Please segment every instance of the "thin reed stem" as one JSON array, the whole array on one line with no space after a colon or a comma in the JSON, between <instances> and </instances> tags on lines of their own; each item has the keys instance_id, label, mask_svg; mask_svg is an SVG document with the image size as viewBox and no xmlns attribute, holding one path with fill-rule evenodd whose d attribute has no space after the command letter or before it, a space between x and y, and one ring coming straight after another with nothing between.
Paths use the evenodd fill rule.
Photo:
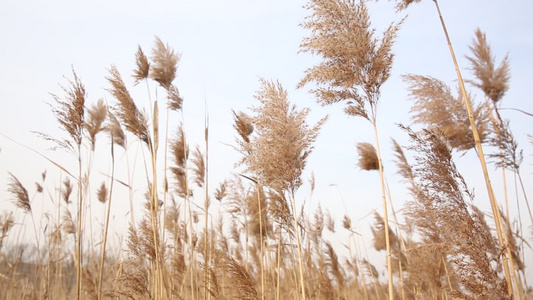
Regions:
<instances>
[{"instance_id":1,"label":"thin reed stem","mask_svg":"<svg viewBox=\"0 0 533 300\"><path fill-rule=\"evenodd\" d=\"M376 143L376 150L378 158L378 163L380 179L380 183L382 195L382 199L384 218L384 225L386 244L387 260L388 282L388 293L389 300L394 300L394 289L393 280L392 265L391 252L389 232L387 203L386 199L385 180L381 156L379 140L378 132L375 115L373 113L372 119L372 123L374 131L374 135Z\"/></svg>"},{"instance_id":2,"label":"thin reed stem","mask_svg":"<svg viewBox=\"0 0 533 300\"><path fill-rule=\"evenodd\" d=\"M208 157L209 149L209 119L207 111L207 105L206 103L204 122L204 127L205 135L204 133L205 149L205 163L204 190L204 202L205 218L204 229L205 233L204 240L204 265L204 299L207 300L209 294L208 289L208 282L210 282L208 276L208 272L210 263L209 256L210 252L210 248L208 243L209 237L209 225L208 221L209 213L209 206L208 183L208 169L209 155Z\"/></svg>"},{"instance_id":3,"label":"thin reed stem","mask_svg":"<svg viewBox=\"0 0 533 300\"><path fill-rule=\"evenodd\" d=\"M99 272L98 279L98 300L102 299L102 289L103 275L105 260L106 248L108 235L109 221L111 210L112 195L114 183L115 166L115 162L114 147L113 137L111 137L111 178L109 192L107 202L107 206L105 219L104 232L102 244L102 251L101 255Z\"/></svg>"},{"instance_id":4,"label":"thin reed stem","mask_svg":"<svg viewBox=\"0 0 533 300\"><path fill-rule=\"evenodd\" d=\"M294 191L291 191L291 194L290 194L292 206L294 222L294 232L296 237L297 247L298 259L299 275L301 291L302 299L304 300L306 299L305 286L304 274L302 260L303 262L302 255L300 238L299 229L297 211L296 203L295 200Z\"/></svg>"},{"instance_id":5,"label":"thin reed stem","mask_svg":"<svg viewBox=\"0 0 533 300\"><path fill-rule=\"evenodd\" d=\"M83 182L82 171L81 150L81 146L79 143L77 148L78 152L78 204L77 202L78 210L77 215L78 213L77 240L77 251L76 249L77 260L76 264L77 268L77 299L80 300L82 296L82 269L81 271L82 263L82 213L83 203L82 186Z\"/></svg>"}]
</instances>

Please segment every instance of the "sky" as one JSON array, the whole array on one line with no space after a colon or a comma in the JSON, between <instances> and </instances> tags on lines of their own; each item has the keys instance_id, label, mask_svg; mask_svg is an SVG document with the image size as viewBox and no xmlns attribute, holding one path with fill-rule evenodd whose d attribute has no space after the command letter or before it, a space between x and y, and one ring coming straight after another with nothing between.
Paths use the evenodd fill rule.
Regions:
<instances>
[{"instance_id":1,"label":"sky","mask_svg":"<svg viewBox=\"0 0 533 300\"><path fill-rule=\"evenodd\" d=\"M139 45L149 55L156 36L182 55L175 83L184 99L183 115L170 116L171 133L180 120L184 122L190 146L203 145L204 116L207 109L210 123L209 167L211 187L231 176L240 157L233 148L235 136L232 126L232 110L245 111L257 104L253 97L259 86L259 79L278 80L288 91L290 100L300 108L310 107L309 123L313 123L329 114L329 120L323 127L303 177L316 176L316 190L310 195L308 186L303 186L298 201L314 207L319 204L330 211L341 231L342 216L347 212L364 232L373 221L372 210L381 211L378 173L358 170L356 143L373 141L372 127L366 120L345 116L340 105L321 107L306 88L295 88L305 70L318 62L318 58L298 52L300 43L309 33L299 26L310 12L304 8L305 1L272 0L166 1L93 1L86 3L67 1L0 1L0 212L14 210L7 187L10 171L26 186L42 212L53 210L49 200L34 196L34 182L39 181L43 171L48 170L46 185L53 195L61 182L60 171L35 151L75 171L75 157L60 150L50 151L51 144L37 137L35 130L56 137L65 137L51 112L52 94L62 96L61 85L66 85L74 69L87 89L89 104L101 99L114 104L106 79L113 64L118 68L138 105L147 109L147 91L144 85L133 86L134 55ZM394 168L390 137L405 145L408 137L398 128L397 123L410 124L409 112L412 102L407 99L407 85L400 79L403 74L427 75L438 78L455 87L456 75L433 1L428 0L411 6L406 12L396 14L392 1L369 2L372 21L378 32L407 15L394 46L395 60L390 79L382 88L378 114L378 123L386 173L396 209L410 198ZM530 14L533 10L533 2L526 0L507 1L452 0L439 3L464 77L472 78L465 58L477 27L485 32L498 62L509 54L511 74L510 89L503 100L502 108L516 108L533 113L533 106L528 90L533 62L533 23ZM522 172L527 187L532 179L533 147L528 140L533 118L512 110L502 110L503 117L511 120L511 128L524 153ZM490 210L478 160L472 151L463 156L455 155L457 165L476 195L475 203L486 211ZM124 227L127 200L117 199L112 207L116 228ZM99 158L106 157L106 140L101 137L95 158L93 174L109 171L109 165L99 163ZM508 175L513 214L525 207L517 208L512 177ZM500 183L502 176L491 167L493 180ZM133 142L132 154L142 156L140 148ZM150 93L164 93L153 84ZM483 99L482 94L476 91L474 101ZM137 200L144 191L139 190L134 193ZM495 187L500 199L502 187ZM142 173L142 165L137 165L137 172Z\"/></svg>"}]
</instances>

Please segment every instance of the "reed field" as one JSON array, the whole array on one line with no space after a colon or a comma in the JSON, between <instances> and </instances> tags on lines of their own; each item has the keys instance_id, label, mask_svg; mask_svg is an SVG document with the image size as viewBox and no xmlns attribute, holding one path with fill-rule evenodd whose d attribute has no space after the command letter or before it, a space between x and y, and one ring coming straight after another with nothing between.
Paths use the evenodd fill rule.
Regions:
<instances>
[{"instance_id":1,"label":"reed field","mask_svg":"<svg viewBox=\"0 0 533 300\"><path fill-rule=\"evenodd\" d=\"M533 299L532 272L533 213L529 198L532 191L533 116L524 98L508 104L510 91L528 86L512 86L513 56L482 27L466 28L471 42L456 45L440 6L447 2L412 0L377 1L355 0L309 0L300 4L301 19L295 21L302 35L291 40L299 57L308 57L297 78L287 79L283 74L291 66L279 67L280 79L257 73L252 87L243 85L237 78L221 92L229 98L244 89L248 97L237 106L219 102L208 94L191 94L183 80L182 65L187 63L187 46L172 44L154 31L149 42L123 48L117 64L102 62L101 87L85 85L99 75L88 74L67 59L55 58L71 69L45 91L46 111L32 112L40 117L10 116L8 100L1 100L4 119L14 120L8 125L33 124L31 139L11 135L7 124L0 131L0 299L325 299L402 299ZM423 60L437 61L450 70L446 79L434 74L398 73L395 64L398 59L405 66ZM422 12L434 22L434 40L424 42L411 33L403 36L403 29ZM412 46L437 49L423 57L395 52L399 39ZM227 62L220 59L221 68L231 77L231 70L255 65L252 61ZM388 84L401 84L403 100L388 92ZM213 42L210 55L227 44ZM195 83L208 91L212 82ZM28 78L27 87L42 85ZM406 111L405 118L398 120L394 115ZM293 96L305 98L307 102L293 101ZM104 29L111 34L120 27Z\"/></svg>"}]
</instances>

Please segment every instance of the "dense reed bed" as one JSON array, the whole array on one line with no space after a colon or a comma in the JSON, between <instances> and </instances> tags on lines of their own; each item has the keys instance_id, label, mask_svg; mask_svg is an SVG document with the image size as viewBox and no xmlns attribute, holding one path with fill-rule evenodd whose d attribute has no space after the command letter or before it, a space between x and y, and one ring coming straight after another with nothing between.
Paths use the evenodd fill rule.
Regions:
<instances>
[{"instance_id":1,"label":"dense reed bed","mask_svg":"<svg viewBox=\"0 0 533 300\"><path fill-rule=\"evenodd\" d=\"M209 182L212 163L209 154L211 139L208 108L204 113L204 128L189 128L185 122L182 97L176 82L181 55L157 37L150 51L132 49L133 72L127 73L109 65L106 90L110 98L93 101L88 96L81 75L73 69L58 95L52 95L51 110L64 135L56 137L43 132L36 133L64 155L62 162L43 156L61 178L50 179L45 170L35 182L20 182L17 169L8 174L7 190L16 209L0 213L0 299L428 299L533 299L533 291L527 280L525 250L531 241L533 218L520 168L523 155L507 121L499 111L509 87L510 69L508 56L497 62L484 31L476 30L467 56L469 79L463 80L458 64L458 93L443 80L428 75L406 74L401 78L390 78L394 60L394 43L405 19L400 18L381 33L373 27L366 1L334 0L310 0L304 8L310 13L301 23L308 35L301 41L300 52L316 55L318 63L304 72L297 88L310 87L310 94L322 105L344 105L345 114L367 120L369 127L347 130L344 138L353 140L360 170L354 169L354 177L375 171L380 174L374 188L380 192L380 210L371 211L370 237L363 237L348 210L340 221L334 218L324 201L312 207L301 197L303 188L313 192L318 183L313 175L308 181L303 175L328 115L309 123L310 109L298 107L291 102L289 90L279 80L260 78L250 107L233 107L234 138L228 149L240 155L231 176L220 182ZM389 80L404 80L412 102L411 119L399 125L408 143L403 145L392 139L394 157L382 159L383 139L378 130L378 109L392 97L380 91ZM489 198L477 197L456 164L457 158L473 150L481 162ZM395 191L389 188L386 174L399 174L410 199L401 207L394 207ZM113 205L118 199L124 205L118 212L128 217L126 233L112 228ZM515 181L522 215L510 214L507 186ZM51 206L50 213L35 214L36 197ZM373 143L358 141L357 130L369 130L375 138ZM203 141L193 146L187 136L190 131L202 131ZM30 246L21 234L23 226L31 229L35 238ZM505 198L497 200L491 186L503 185ZM398 1L399 12L420 1ZM106 171L94 170L95 161L106 166ZM485 201L492 211L482 211L478 204ZM498 171L503 182L489 180ZM455 55L443 21L452 57ZM492 164L497 170L490 173L487 164ZM369 250L380 255L377 259L368 254ZM372 245L363 243L371 237Z\"/></svg>"}]
</instances>

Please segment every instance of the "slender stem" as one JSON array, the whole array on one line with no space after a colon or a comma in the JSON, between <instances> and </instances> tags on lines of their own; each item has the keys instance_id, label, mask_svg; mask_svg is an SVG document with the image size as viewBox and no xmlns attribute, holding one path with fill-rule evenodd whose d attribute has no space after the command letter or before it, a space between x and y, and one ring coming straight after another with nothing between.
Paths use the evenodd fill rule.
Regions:
<instances>
[{"instance_id":1,"label":"slender stem","mask_svg":"<svg viewBox=\"0 0 533 300\"><path fill-rule=\"evenodd\" d=\"M437 0L433 0L436 6L444 33L447 40L451 56L455 67L461 91L469 117L471 127L479 159L482 167L486 185L495 222L500 248L504 250L507 246L506 238L502 230L502 224L501 217L492 187L480 139L472 109L472 106L468 97L462 76L454 52L439 5ZM502 261L508 288L508 292L511 297L513 296L513 287L508 262L507 251L502 251Z\"/></svg>"},{"instance_id":2,"label":"slender stem","mask_svg":"<svg viewBox=\"0 0 533 300\"><path fill-rule=\"evenodd\" d=\"M516 170L516 173L518 177L521 187L524 197L525 201L528 211L531 222L533 223L533 216L532 212L527 196L521 174L520 174L519 170Z\"/></svg>"},{"instance_id":3,"label":"slender stem","mask_svg":"<svg viewBox=\"0 0 533 300\"><path fill-rule=\"evenodd\" d=\"M81 268L82 264L82 244L81 240L82 236L82 213L83 201L82 192L83 186L82 188L83 180L82 182L81 150L81 146L82 145L78 144L78 213L77 211L78 217L77 240L77 253L76 251L77 259L77 300L81 299L82 291L82 282L81 278L82 274Z\"/></svg>"},{"instance_id":4,"label":"slender stem","mask_svg":"<svg viewBox=\"0 0 533 300\"><path fill-rule=\"evenodd\" d=\"M281 229L281 225L279 225L278 228L278 240L277 259L277 276L276 295L276 300L280 300L280 280L281 260L281 248L282 240Z\"/></svg>"},{"instance_id":5,"label":"slender stem","mask_svg":"<svg viewBox=\"0 0 533 300\"><path fill-rule=\"evenodd\" d=\"M208 127L209 129L208 120L208 116L206 111L204 128L205 130L205 145L206 149L205 156L204 193L205 192L204 198L205 220L204 228L205 232L204 241L204 252L205 250L204 261L205 266L204 269L204 299L208 300L207 299L209 294L208 289L209 275L208 277L209 265L209 247L208 240L209 238L208 229L209 213L208 215L209 206L208 183L208 155L209 149L208 136Z\"/></svg>"},{"instance_id":6,"label":"slender stem","mask_svg":"<svg viewBox=\"0 0 533 300\"><path fill-rule=\"evenodd\" d=\"M301 287L302 299L304 300L306 299L305 288L305 284L303 272L302 258L301 247L298 224L297 209L295 201L294 191L291 191L291 195L290 193L292 203L293 211L294 225L294 229L297 242L298 259L299 269L300 281Z\"/></svg>"},{"instance_id":7,"label":"slender stem","mask_svg":"<svg viewBox=\"0 0 533 300\"><path fill-rule=\"evenodd\" d=\"M263 233L262 214L261 199L260 194L260 190L259 184L256 184L257 196L258 206L259 212L260 234L260 252L261 258L260 262L261 274L261 299L265 300L264 277L264 267L263 258L264 254L263 243Z\"/></svg>"},{"instance_id":8,"label":"slender stem","mask_svg":"<svg viewBox=\"0 0 533 300\"><path fill-rule=\"evenodd\" d=\"M113 136L111 139L111 169L112 167L111 174L111 179L109 193L107 206L106 217L104 228L103 242L102 247L102 252L100 262L100 267L98 281L98 300L102 299L102 288L103 274L105 259L106 247L108 232L109 224L109 220L111 205L112 195L114 180L114 174L115 164L114 149Z\"/></svg>"},{"instance_id":9,"label":"slender stem","mask_svg":"<svg viewBox=\"0 0 533 300\"><path fill-rule=\"evenodd\" d=\"M375 117L373 117L372 122L376 144L376 148L378 159L379 172L382 196L382 200L384 216L385 234L386 243L387 259L388 278L388 282L389 300L394 300L394 290L392 268L391 250L390 243L388 215L384 175L382 161L381 157L379 140L377 126Z\"/></svg>"}]
</instances>

